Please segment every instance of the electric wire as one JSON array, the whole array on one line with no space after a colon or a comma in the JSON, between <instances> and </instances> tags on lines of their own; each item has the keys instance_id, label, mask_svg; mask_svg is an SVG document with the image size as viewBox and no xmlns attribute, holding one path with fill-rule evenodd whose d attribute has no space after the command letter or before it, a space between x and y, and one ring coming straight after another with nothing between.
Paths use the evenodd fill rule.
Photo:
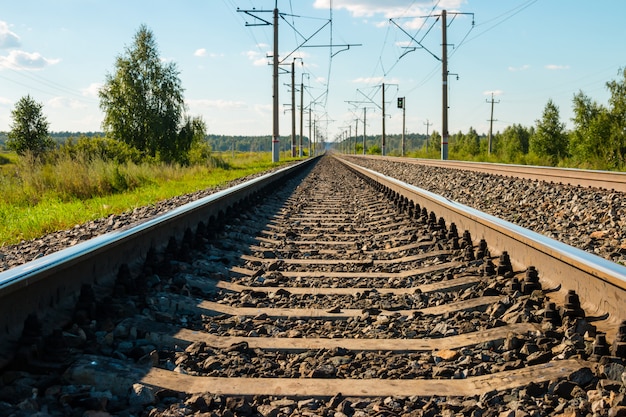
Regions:
<instances>
[{"instance_id":1,"label":"electric wire","mask_svg":"<svg viewBox=\"0 0 626 417\"><path fill-rule=\"evenodd\" d=\"M477 26L481 27L491 22L495 21L496 23L484 30L478 33L473 37L467 40L467 42L470 42L494 29L495 28L523 11L537 2L539 0L529 0L528 2L509 10L509 11L503 13L488 21L484 22Z\"/></svg>"},{"instance_id":2,"label":"electric wire","mask_svg":"<svg viewBox=\"0 0 626 417\"><path fill-rule=\"evenodd\" d=\"M469 29L459 43L453 50L449 55L449 57L452 57L459 49L465 42L467 38L474 28L475 26L473 21L472 24Z\"/></svg>"},{"instance_id":3,"label":"electric wire","mask_svg":"<svg viewBox=\"0 0 626 417\"><path fill-rule=\"evenodd\" d=\"M434 16L433 14L435 10L438 6L441 0L439 0L434 3L428 15L422 16L424 20L413 36L407 33L407 34L411 39L409 46L417 37L417 36L426 24L429 19ZM430 26L426 32L417 43L423 48L422 43L426 37L430 32L438 21L439 21L439 17L437 17ZM386 77L396 66L399 62L406 54L406 52L397 58L388 71L384 72ZM403 14L398 19L415 19L419 17L413 17L403 16L408 12L409 8L407 8ZM389 22L392 22L392 19L389 19ZM382 68L382 62L381 65Z\"/></svg>"},{"instance_id":4,"label":"electric wire","mask_svg":"<svg viewBox=\"0 0 626 417\"><path fill-rule=\"evenodd\" d=\"M26 84L7 77L5 76L0 75L0 78L21 86L24 87L29 90L36 91L40 92L40 93L52 96L56 96L53 92L35 87L34 86L30 84Z\"/></svg>"},{"instance_id":5,"label":"electric wire","mask_svg":"<svg viewBox=\"0 0 626 417\"><path fill-rule=\"evenodd\" d=\"M1 78L31 90L40 92L40 93L54 97L59 97L59 93L63 97L70 96L74 100L89 104L97 103L98 101L94 98L86 96L80 92L78 92L74 89L44 77L36 74L31 70L22 66L5 67L5 68L15 74L28 80L28 84L6 76L2 76ZM36 87L37 84L43 85L44 89Z\"/></svg>"},{"instance_id":6,"label":"electric wire","mask_svg":"<svg viewBox=\"0 0 626 417\"><path fill-rule=\"evenodd\" d=\"M255 31L251 30L251 27L247 27L247 22L245 18L242 14L233 12L234 13L239 16L239 18L245 24L243 25L249 29L245 31L251 38L254 44L258 51L261 55L265 55L267 51L262 49L263 43L258 40L255 35ZM227 1L231 4L232 9L227 6L226 8L230 10L233 10L239 9L234 2L234 0L223 0L225 4ZM266 41L265 45L270 45L272 42Z\"/></svg>"}]
</instances>

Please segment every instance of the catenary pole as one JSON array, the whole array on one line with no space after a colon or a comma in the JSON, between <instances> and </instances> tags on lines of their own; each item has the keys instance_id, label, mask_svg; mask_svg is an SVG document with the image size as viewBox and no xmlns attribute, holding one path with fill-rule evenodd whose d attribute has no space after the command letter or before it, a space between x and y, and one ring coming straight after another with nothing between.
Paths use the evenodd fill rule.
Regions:
<instances>
[{"instance_id":1,"label":"catenary pole","mask_svg":"<svg viewBox=\"0 0 626 417\"><path fill-rule=\"evenodd\" d=\"M346 153L351 154L352 152L351 147L352 129L352 125L349 125L349 129L348 144L348 152Z\"/></svg>"},{"instance_id":2,"label":"catenary pole","mask_svg":"<svg viewBox=\"0 0 626 417\"><path fill-rule=\"evenodd\" d=\"M403 113L402 126L402 137L401 135L402 141L402 155L404 158L405 154L405 127L406 103L406 99L404 96L402 99L402 109Z\"/></svg>"},{"instance_id":3,"label":"catenary pole","mask_svg":"<svg viewBox=\"0 0 626 417\"><path fill-rule=\"evenodd\" d=\"M363 120L364 118L363 125L363 155L367 154L366 153L366 109L364 106L363 111Z\"/></svg>"},{"instance_id":4,"label":"catenary pole","mask_svg":"<svg viewBox=\"0 0 626 417\"><path fill-rule=\"evenodd\" d=\"M309 157L310 157L314 156L312 152L313 149L312 144L312 138L311 134L312 130L311 111L311 106L309 106L309 112L308 110L309 118L309 132L308 136L309 142Z\"/></svg>"},{"instance_id":5,"label":"catenary pole","mask_svg":"<svg viewBox=\"0 0 626 417\"><path fill-rule=\"evenodd\" d=\"M300 89L301 94L300 97L300 126L299 145L299 157L303 157L303 97L304 87L303 82L301 82Z\"/></svg>"},{"instance_id":6,"label":"catenary pole","mask_svg":"<svg viewBox=\"0 0 626 417\"><path fill-rule=\"evenodd\" d=\"M446 10L442 10L441 19L442 17L442 127L441 150L441 160L448 160L448 80L447 57L447 33Z\"/></svg>"},{"instance_id":7,"label":"catenary pole","mask_svg":"<svg viewBox=\"0 0 626 417\"><path fill-rule=\"evenodd\" d=\"M274 35L273 44L273 123L272 146L272 161L277 163L280 159L279 121L279 97L278 93L279 73L278 39L278 20L279 14L278 9L276 6L273 11L273 37Z\"/></svg>"},{"instance_id":8,"label":"catenary pole","mask_svg":"<svg viewBox=\"0 0 626 417\"><path fill-rule=\"evenodd\" d=\"M313 152L315 156L317 153L317 133L316 120L314 120L313 123Z\"/></svg>"},{"instance_id":9,"label":"catenary pole","mask_svg":"<svg viewBox=\"0 0 626 417\"><path fill-rule=\"evenodd\" d=\"M355 121L355 140L354 153L356 156L357 152L358 136L358 117Z\"/></svg>"},{"instance_id":10,"label":"catenary pole","mask_svg":"<svg viewBox=\"0 0 626 417\"><path fill-rule=\"evenodd\" d=\"M292 120L291 139L291 156L294 157L296 156L296 117L295 94L295 58L294 58L291 65L291 99L292 112L291 115Z\"/></svg>"},{"instance_id":11,"label":"catenary pole","mask_svg":"<svg viewBox=\"0 0 626 417\"><path fill-rule=\"evenodd\" d=\"M386 84L382 83L382 136L381 145L382 149L381 150L382 156L386 156L386 147L385 149L386 143L385 121L385 85Z\"/></svg>"}]
</instances>

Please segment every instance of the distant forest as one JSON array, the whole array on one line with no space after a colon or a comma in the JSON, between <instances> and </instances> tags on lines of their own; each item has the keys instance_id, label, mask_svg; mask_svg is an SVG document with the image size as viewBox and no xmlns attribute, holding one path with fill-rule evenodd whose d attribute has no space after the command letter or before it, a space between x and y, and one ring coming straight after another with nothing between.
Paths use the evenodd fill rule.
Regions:
<instances>
[{"instance_id":1,"label":"distant forest","mask_svg":"<svg viewBox=\"0 0 626 417\"><path fill-rule=\"evenodd\" d=\"M270 152L272 147L272 139L270 135L264 136L234 136L210 134L204 137L213 151L220 153L233 151L238 152ZM104 132L76 132L62 131L60 132L51 132L50 136L57 144L64 144L69 138L90 137L104 137ZM427 136L422 134L405 134L405 150L408 152L420 149L426 145ZM386 135L386 148L388 154L401 154L401 135L397 134ZM380 152L381 135L367 135L366 150L372 150L376 153ZM291 145L291 136L280 136L280 143L281 152L289 150ZM0 132L0 148L4 148L7 137L7 132ZM358 152L362 154L362 135L359 135L357 147ZM308 150L309 146L308 137L303 137L303 147ZM355 152L354 136L350 141L351 153ZM325 147L338 145L326 143ZM341 149L346 152L346 149Z\"/></svg>"},{"instance_id":2,"label":"distant forest","mask_svg":"<svg viewBox=\"0 0 626 417\"><path fill-rule=\"evenodd\" d=\"M226 152L230 151L243 152L267 152L271 151L271 136L237 136L215 135L207 135L207 139L213 151L218 152ZM420 149L426 145L427 136L423 134L417 134L411 133L405 135L405 151L408 152ZM386 135L386 153L393 154L401 154L401 134L393 134L391 135ZM366 139L366 150L375 149L380 150L381 142L381 135L368 135ZM354 153L354 149L358 149L358 153L362 153L362 145L363 137L360 135L356 144L353 136L350 140L350 153ZM289 149L291 145L291 136L280 136L280 143L281 151L285 151ZM303 147L308 150L309 144L308 137L303 137ZM326 143L324 147L337 146L340 144L332 143ZM299 145L299 138L296 138L296 145ZM347 140L343 146L348 147ZM341 151L348 152L346 148Z\"/></svg>"},{"instance_id":3,"label":"distant forest","mask_svg":"<svg viewBox=\"0 0 626 417\"><path fill-rule=\"evenodd\" d=\"M104 133L100 132L76 132L62 131L60 132L50 132L49 135L53 140L59 144L65 143L69 138L90 137L97 137L104 136ZM5 144L7 137L8 132L0 132L0 148L5 148Z\"/></svg>"}]
</instances>

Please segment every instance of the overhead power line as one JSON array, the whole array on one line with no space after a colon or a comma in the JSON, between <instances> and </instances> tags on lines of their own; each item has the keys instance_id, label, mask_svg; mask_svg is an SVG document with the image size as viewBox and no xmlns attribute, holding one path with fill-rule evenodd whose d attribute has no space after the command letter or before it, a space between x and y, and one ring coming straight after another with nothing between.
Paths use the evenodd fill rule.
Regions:
<instances>
[{"instance_id":1,"label":"overhead power line","mask_svg":"<svg viewBox=\"0 0 626 417\"><path fill-rule=\"evenodd\" d=\"M438 14L430 14L426 16L419 16L415 18L429 19L436 16L441 22L442 34L442 40L441 44L442 48L441 56L439 56L425 47L423 43L423 39L419 40L414 36L410 34L401 26L394 22L394 18L389 20L410 38L411 42L414 42L436 59L441 62L442 72L442 125L441 148L441 159L445 161L448 157L448 136L449 138L448 126L448 51L447 30L449 26L456 17L460 15L472 15L472 28L474 25L474 13L454 12L447 13L445 9ZM452 16L452 20L448 24L447 19L448 14ZM467 33L466 35L463 39L467 38Z\"/></svg>"},{"instance_id":2,"label":"overhead power line","mask_svg":"<svg viewBox=\"0 0 626 417\"><path fill-rule=\"evenodd\" d=\"M332 58L338 53L350 49L351 46L360 46L360 44L350 44L338 45L333 43L332 14L332 0L330 3L329 11L330 15L329 19L322 19L326 22L319 27L310 35L304 35L301 30L296 28L296 18L301 19L302 17L293 13L293 5L290 0L290 14L278 12L278 0L275 0L275 6L273 10L253 9L243 9L237 8L237 12L252 18L251 22L245 21L245 26L273 26L274 30L273 50L272 54L273 62L273 124L272 147L273 162L277 162L280 154L278 119L278 85L279 65L283 63L301 48L308 47L325 47L329 48L330 54L328 68L328 74L326 80L325 91L314 101L321 102L323 97L324 105L326 105L328 100L331 70L332 66ZM295 46L292 51L279 60L278 41L278 28L279 20L283 21L293 32L295 40ZM330 42L326 45L308 45L308 43L322 31L327 25L330 29ZM271 21L263 14L273 12L273 17ZM333 51L333 49L338 47L344 48L338 51Z\"/></svg>"}]
</instances>

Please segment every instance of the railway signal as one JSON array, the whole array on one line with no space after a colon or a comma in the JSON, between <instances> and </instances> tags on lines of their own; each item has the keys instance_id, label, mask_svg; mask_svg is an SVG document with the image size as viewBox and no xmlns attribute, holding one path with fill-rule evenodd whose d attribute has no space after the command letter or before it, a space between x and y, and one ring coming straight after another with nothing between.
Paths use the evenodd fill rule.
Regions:
<instances>
[{"instance_id":1,"label":"railway signal","mask_svg":"<svg viewBox=\"0 0 626 417\"><path fill-rule=\"evenodd\" d=\"M406 112L405 105L405 97L398 97L397 102L398 108L400 108L403 110L402 126L401 147L401 156L405 157L405 116Z\"/></svg>"}]
</instances>

